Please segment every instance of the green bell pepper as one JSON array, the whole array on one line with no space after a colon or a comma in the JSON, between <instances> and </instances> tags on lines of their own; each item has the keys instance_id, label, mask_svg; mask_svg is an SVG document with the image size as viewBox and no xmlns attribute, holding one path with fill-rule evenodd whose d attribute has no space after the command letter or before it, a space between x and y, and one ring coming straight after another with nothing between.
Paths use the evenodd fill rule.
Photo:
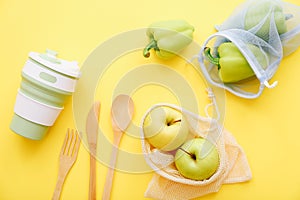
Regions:
<instances>
[{"instance_id":1,"label":"green bell pepper","mask_svg":"<svg viewBox=\"0 0 300 200\"><path fill-rule=\"evenodd\" d=\"M261 27L255 34L256 35L264 40L268 42L269 38L270 24L271 17L275 16L274 17L275 22L277 30L279 35L284 33L287 32L286 20L290 19L293 16L289 14L284 15L282 8L279 3L273 0L264 0L266 1L257 0L257 1L253 3L249 6L245 16L244 26L245 30L249 30L263 21L265 21L265 22ZM270 15L270 11L274 11L274 15Z\"/></svg>"},{"instance_id":2,"label":"green bell pepper","mask_svg":"<svg viewBox=\"0 0 300 200\"><path fill-rule=\"evenodd\" d=\"M189 24L183 20L171 20L167 21L161 21L151 24L148 28L146 33L149 38L149 43L144 49L143 53L144 57L150 57L150 50L153 49L155 50L157 56L161 58L168 59L172 57L178 53L182 50L192 42L193 38L194 27Z\"/></svg>"},{"instance_id":3,"label":"green bell pepper","mask_svg":"<svg viewBox=\"0 0 300 200\"><path fill-rule=\"evenodd\" d=\"M220 45L217 50L218 52L218 57L213 57L210 52L210 48L205 46L204 52L205 56L209 61L209 62L218 66L218 74L222 82L227 83L237 82L254 76L254 72L245 58L236 45L231 42L225 42ZM248 49L249 48L263 68L266 68L268 63L267 59L262 51L256 46L251 44L247 44Z\"/></svg>"}]
</instances>

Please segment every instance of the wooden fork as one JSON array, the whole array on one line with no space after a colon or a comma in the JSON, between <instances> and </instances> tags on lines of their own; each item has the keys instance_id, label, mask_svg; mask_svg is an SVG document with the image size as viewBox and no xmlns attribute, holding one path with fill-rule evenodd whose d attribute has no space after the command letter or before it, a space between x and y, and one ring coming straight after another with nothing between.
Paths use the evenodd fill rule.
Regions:
<instances>
[{"instance_id":1,"label":"wooden fork","mask_svg":"<svg viewBox=\"0 0 300 200\"><path fill-rule=\"evenodd\" d=\"M77 158L78 152L80 145L80 139L78 136L78 132L73 130L68 129L66 135L61 151L59 157L59 169L57 182L52 199L53 200L59 200L64 182L67 175L75 162Z\"/></svg>"}]
</instances>

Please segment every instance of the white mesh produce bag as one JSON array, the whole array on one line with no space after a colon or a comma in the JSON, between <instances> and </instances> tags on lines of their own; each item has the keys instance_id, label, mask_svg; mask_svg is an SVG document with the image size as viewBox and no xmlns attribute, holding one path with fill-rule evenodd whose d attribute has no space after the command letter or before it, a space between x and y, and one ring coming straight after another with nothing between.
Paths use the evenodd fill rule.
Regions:
<instances>
[{"instance_id":1,"label":"white mesh produce bag","mask_svg":"<svg viewBox=\"0 0 300 200\"><path fill-rule=\"evenodd\" d=\"M141 121L142 150L147 164L156 172L151 180L145 193L145 196L156 199L173 200L186 200L202 196L211 193L219 191L222 185L231 183L244 182L250 180L252 176L250 168L245 154L242 148L238 144L232 135L219 124L217 119L214 119L208 116L204 117L198 115L176 105L163 103L161 104L156 104L148 110ZM197 137L205 138L217 147L219 155L219 166L216 172L209 178L205 180L199 181L194 180L183 177L176 168L175 163L174 151L169 152L163 151L152 146L144 137L144 132L143 125L148 112L160 106L165 106L170 107L181 112L184 118L188 121L190 133L190 135L187 140ZM216 106L215 97L210 90L209 95L212 99L212 105ZM204 145L202 149L206 149ZM209 150L209 144L208 148L205 150Z\"/></svg>"},{"instance_id":2,"label":"white mesh produce bag","mask_svg":"<svg viewBox=\"0 0 300 200\"><path fill-rule=\"evenodd\" d=\"M279 0L249 0L239 6L235 9L230 17L220 25L215 27L220 31L230 29L241 29L246 30L250 32L263 39L275 48L279 48L280 44L277 42L281 41L284 56L288 55L293 52L299 47L300 43L300 6L295 5L290 3Z\"/></svg>"},{"instance_id":3,"label":"white mesh produce bag","mask_svg":"<svg viewBox=\"0 0 300 200\"><path fill-rule=\"evenodd\" d=\"M226 42L230 42L234 44L247 61L253 71L253 76L243 80L235 82L230 82L224 83L221 79L219 75L219 71L217 66L206 59L204 53L205 49L201 49L198 59L200 68L207 81L215 86L223 88L229 91L238 96L246 98L255 98L259 96L262 92L265 86L271 88L275 86L277 82L270 84L269 85L269 81L272 77L276 71L281 61L282 57L282 50L274 47L262 39L247 31L240 29L230 29L218 32L210 36L205 42L203 46L211 48L212 55L217 58L218 56L218 49L222 44ZM257 49L261 52L259 56L264 58L262 59L258 59L257 52L253 52L249 45L255 45ZM233 64L232 67L236 67ZM225 66L221 66L221 68Z\"/></svg>"},{"instance_id":4,"label":"white mesh produce bag","mask_svg":"<svg viewBox=\"0 0 300 200\"><path fill-rule=\"evenodd\" d=\"M219 47L224 43L231 42L236 46L247 61L254 75L237 81L225 81L220 78L220 72L215 64L211 63L205 54L205 48L200 51L198 60L202 71L206 79L212 84L225 89L238 96L245 98L255 98L259 96L265 87L272 88L277 85L277 81L269 83L270 80L276 72L283 57L288 55L295 51L300 46L300 7L295 5L277 0L249 0L239 6L225 22L219 26L216 26L218 32L212 35L204 42L203 47L209 47L211 50L211 55L216 58L219 57ZM253 46L259 49L259 52L253 50Z\"/></svg>"}]
</instances>

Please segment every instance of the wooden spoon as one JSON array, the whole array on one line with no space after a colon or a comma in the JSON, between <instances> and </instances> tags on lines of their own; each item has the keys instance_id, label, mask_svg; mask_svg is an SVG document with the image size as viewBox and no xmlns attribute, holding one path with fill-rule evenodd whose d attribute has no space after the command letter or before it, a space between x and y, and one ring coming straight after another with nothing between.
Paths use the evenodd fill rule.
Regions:
<instances>
[{"instance_id":1,"label":"wooden spoon","mask_svg":"<svg viewBox=\"0 0 300 200\"><path fill-rule=\"evenodd\" d=\"M103 193L102 200L109 200L111 192L114 173L114 169L115 167L118 150L118 149L123 133L126 129L130 123L133 115L134 109L134 105L132 100L129 96L125 95L118 95L113 102L111 110L111 118L114 137L113 140L113 146L111 158L109 167L107 175Z\"/></svg>"}]
</instances>

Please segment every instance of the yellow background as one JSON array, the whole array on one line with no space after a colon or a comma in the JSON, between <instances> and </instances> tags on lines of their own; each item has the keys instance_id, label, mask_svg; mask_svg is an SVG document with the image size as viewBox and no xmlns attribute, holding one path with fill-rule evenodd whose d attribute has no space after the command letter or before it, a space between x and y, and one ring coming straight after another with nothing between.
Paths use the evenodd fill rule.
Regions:
<instances>
[{"instance_id":1,"label":"yellow background","mask_svg":"<svg viewBox=\"0 0 300 200\"><path fill-rule=\"evenodd\" d=\"M56 184L58 168L58 156L65 134L66 128L75 128L72 109L72 100L68 101L64 110L46 137L40 141L28 140L13 133L9 127L16 95L21 79L20 73L30 51L41 52L48 48L58 51L60 57L69 60L77 60L81 65L93 49L114 35L130 30L145 27L153 21L168 19L184 19L195 26L195 41L201 44L208 36L214 32L214 25L222 23L231 13L236 6L244 1L240 0L225 1L221 0L192 0L182 1L166 0L162 1L156 0L149 1L137 0L118 1L90 0L81 1L77 0L53 0L49 1L41 0L0 0L0 63L1 67L0 88L0 200L35 199L50 199ZM234 135L238 142L245 149L253 175L253 179L247 183L224 185L218 193L205 196L198 199L284 199L295 200L300 199L299 122L300 109L299 76L300 49L282 61L279 69L273 79L279 81L279 85L273 89L266 89L258 99L252 100L245 100L226 93L226 110L224 123L226 128ZM77 161L69 174L63 188L62 199L88 199L89 155L85 147L81 145ZM135 174L116 171L111 199L143 199L145 191L153 173ZM153 86L136 93L132 96L136 106L133 122L138 123L148 106L161 101L176 103L176 99L162 88ZM109 116L111 89L109 85L103 90L109 93L96 96L103 102L100 125L107 136L111 139L112 135ZM107 168L104 164L97 163L97 197L101 199ZM129 137L124 137L121 144L121 148L139 152L141 147L138 141L132 141ZM203 82L190 71L183 70L173 63L182 74L195 86ZM136 59L122 61L123 70L129 69L141 60L138 55L133 55ZM116 71L112 81L116 80L123 72ZM206 98L200 91L197 97L201 101ZM290 3L299 4L297 0L289 0ZM107 79L108 85L112 83Z\"/></svg>"}]
</instances>

